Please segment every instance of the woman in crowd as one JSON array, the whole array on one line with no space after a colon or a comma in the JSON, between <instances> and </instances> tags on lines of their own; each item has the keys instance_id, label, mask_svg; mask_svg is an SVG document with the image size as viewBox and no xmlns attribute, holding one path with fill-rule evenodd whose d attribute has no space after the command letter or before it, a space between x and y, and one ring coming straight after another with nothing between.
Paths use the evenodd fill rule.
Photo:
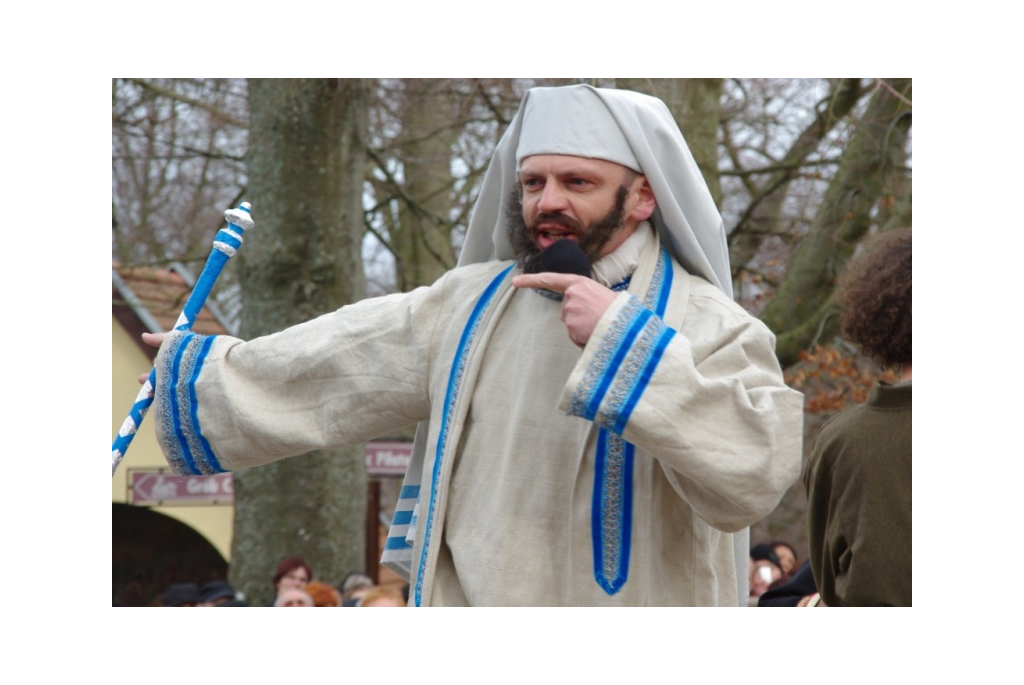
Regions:
<instances>
[{"instance_id":1,"label":"woman in crowd","mask_svg":"<svg viewBox=\"0 0 1024 685\"><path fill-rule=\"evenodd\" d=\"M290 557L280 563L273 577L272 581L275 592L275 598L280 597L285 590L292 589L304 590L313 577L313 573L310 567L301 557Z\"/></svg>"}]
</instances>

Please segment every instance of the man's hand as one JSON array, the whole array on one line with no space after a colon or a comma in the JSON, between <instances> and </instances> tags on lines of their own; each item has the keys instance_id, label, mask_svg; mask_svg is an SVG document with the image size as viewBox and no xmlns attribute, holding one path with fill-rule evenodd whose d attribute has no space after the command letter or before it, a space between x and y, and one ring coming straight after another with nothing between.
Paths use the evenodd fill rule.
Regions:
<instances>
[{"instance_id":1,"label":"man's hand","mask_svg":"<svg viewBox=\"0 0 1024 685\"><path fill-rule=\"evenodd\" d=\"M164 333L143 333L141 337L144 343L154 347L160 347L166 334ZM148 372L139 376L138 379L139 384L142 385L148 380L150 373Z\"/></svg>"},{"instance_id":2,"label":"man's hand","mask_svg":"<svg viewBox=\"0 0 1024 685\"><path fill-rule=\"evenodd\" d=\"M617 297L617 293L587 277L571 274L545 272L534 274L517 275L512 282L516 288L540 288L563 294L561 313L561 319L566 326L571 341L582 349L592 335L599 320Z\"/></svg>"}]
</instances>

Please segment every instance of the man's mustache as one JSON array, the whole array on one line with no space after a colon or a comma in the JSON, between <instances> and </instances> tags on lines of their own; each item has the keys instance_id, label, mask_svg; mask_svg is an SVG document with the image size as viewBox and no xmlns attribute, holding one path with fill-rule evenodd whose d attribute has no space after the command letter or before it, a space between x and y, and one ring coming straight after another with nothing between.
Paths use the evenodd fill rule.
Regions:
<instances>
[{"instance_id":1,"label":"man's mustache","mask_svg":"<svg viewBox=\"0 0 1024 685\"><path fill-rule=\"evenodd\" d=\"M578 235L583 232L583 226L581 222L565 214L559 212L557 213L544 213L537 215L529 225L529 230L533 233L540 231L540 226L544 224L557 226L568 230Z\"/></svg>"}]
</instances>

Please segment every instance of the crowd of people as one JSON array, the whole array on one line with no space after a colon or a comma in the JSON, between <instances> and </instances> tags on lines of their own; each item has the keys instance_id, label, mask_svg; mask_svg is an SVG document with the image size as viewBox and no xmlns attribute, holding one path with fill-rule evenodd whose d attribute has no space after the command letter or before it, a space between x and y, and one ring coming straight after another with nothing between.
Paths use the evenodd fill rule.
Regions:
<instances>
[{"instance_id":1,"label":"crowd of people","mask_svg":"<svg viewBox=\"0 0 1024 685\"><path fill-rule=\"evenodd\" d=\"M769 542L756 544L750 550L750 590L748 606L805 606L810 602L816 600L816 591L808 560L801 560L794 545L786 541L777 540Z\"/></svg>"},{"instance_id":2,"label":"crowd of people","mask_svg":"<svg viewBox=\"0 0 1024 685\"><path fill-rule=\"evenodd\" d=\"M289 557L279 564L271 580L275 593L272 607L405 607L408 600L408 586L378 585L367 575L359 572L348 573L337 585L315 579L310 565L299 557ZM226 580L215 580L201 587L194 583L173 583L163 593L162 606L169 607L250 606L242 593L237 592Z\"/></svg>"}]
</instances>

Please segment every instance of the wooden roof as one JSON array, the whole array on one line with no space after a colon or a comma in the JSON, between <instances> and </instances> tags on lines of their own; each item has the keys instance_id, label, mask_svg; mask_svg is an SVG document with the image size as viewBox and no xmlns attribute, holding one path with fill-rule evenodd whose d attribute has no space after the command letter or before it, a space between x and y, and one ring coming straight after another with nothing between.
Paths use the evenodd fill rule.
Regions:
<instances>
[{"instance_id":1,"label":"wooden roof","mask_svg":"<svg viewBox=\"0 0 1024 685\"><path fill-rule=\"evenodd\" d=\"M112 271L112 314L126 329L151 360L155 358L156 349L143 344L140 337L143 332L160 332L172 329L178 318L191 291L194 279L184 266L175 263L166 269L143 266L122 266L115 262ZM204 306L191 329L205 335L216 335L228 333L228 327L214 307Z\"/></svg>"}]
</instances>

